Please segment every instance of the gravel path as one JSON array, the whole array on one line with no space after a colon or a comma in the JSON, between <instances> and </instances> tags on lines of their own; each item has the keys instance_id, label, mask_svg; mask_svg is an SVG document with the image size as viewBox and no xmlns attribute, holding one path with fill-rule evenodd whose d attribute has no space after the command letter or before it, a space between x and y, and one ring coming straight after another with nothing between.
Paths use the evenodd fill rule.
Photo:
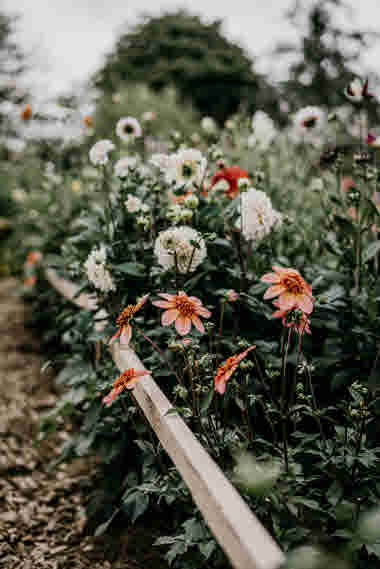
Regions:
<instances>
[{"instance_id":1,"label":"gravel path","mask_svg":"<svg viewBox=\"0 0 380 569\"><path fill-rule=\"evenodd\" d=\"M13 279L0 281L0 566L9 569L109 569L158 569L167 567L150 547L154 532L140 528L129 528L118 538L95 539L84 535L86 520L82 503L88 484L89 473L93 470L93 464L88 460L81 459L70 465L62 465L50 474L48 465L58 453L58 448L67 438L67 426L63 425L54 439L36 444L40 414L53 406L55 402L54 388L51 376L40 373L41 361L38 343L24 327L25 307L16 294L17 284Z\"/></svg>"}]
</instances>

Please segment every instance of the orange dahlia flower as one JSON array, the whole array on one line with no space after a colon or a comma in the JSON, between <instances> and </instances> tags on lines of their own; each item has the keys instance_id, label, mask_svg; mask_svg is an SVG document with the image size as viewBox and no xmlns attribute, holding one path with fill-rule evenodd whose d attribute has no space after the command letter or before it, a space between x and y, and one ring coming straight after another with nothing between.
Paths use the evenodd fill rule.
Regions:
<instances>
[{"instance_id":1,"label":"orange dahlia flower","mask_svg":"<svg viewBox=\"0 0 380 569\"><path fill-rule=\"evenodd\" d=\"M32 116L32 108L30 104L27 104L21 112L20 116L21 120L26 121L28 121Z\"/></svg>"},{"instance_id":2,"label":"orange dahlia flower","mask_svg":"<svg viewBox=\"0 0 380 569\"><path fill-rule=\"evenodd\" d=\"M222 395L225 393L226 388L226 384L229 379L236 369L238 365L241 361L252 349L256 348L256 345L252 345L244 351L229 358L221 365L218 368L216 374L214 378L214 383L215 391Z\"/></svg>"},{"instance_id":3,"label":"orange dahlia flower","mask_svg":"<svg viewBox=\"0 0 380 569\"><path fill-rule=\"evenodd\" d=\"M27 256L26 258L25 265L28 266L32 266L41 261L42 257L42 253L38 251L30 251Z\"/></svg>"},{"instance_id":4,"label":"orange dahlia flower","mask_svg":"<svg viewBox=\"0 0 380 569\"><path fill-rule=\"evenodd\" d=\"M278 296L277 306L282 310L288 311L297 307L307 314L311 313L313 309L312 287L304 280L298 271L292 268L285 268L273 266L274 272L263 275L260 280L271 285L266 291L264 295L264 299L270 299Z\"/></svg>"},{"instance_id":5,"label":"orange dahlia flower","mask_svg":"<svg viewBox=\"0 0 380 569\"><path fill-rule=\"evenodd\" d=\"M146 375L149 375L151 372L147 370L136 370L133 368L127 368L113 383L113 388L109 394L103 398L103 403L108 406L118 395L127 389L130 390L134 389L139 378Z\"/></svg>"},{"instance_id":6,"label":"orange dahlia flower","mask_svg":"<svg viewBox=\"0 0 380 569\"><path fill-rule=\"evenodd\" d=\"M183 290L176 295L165 293L158 293L165 300L158 300L151 303L157 307L166 309L162 316L161 322L163 326L168 326L174 322L176 330L180 335L184 336L190 332L192 323L202 333L204 333L204 327L199 317L209 318L212 313L203 306L201 300L196 297L187 295Z\"/></svg>"},{"instance_id":7,"label":"orange dahlia flower","mask_svg":"<svg viewBox=\"0 0 380 569\"><path fill-rule=\"evenodd\" d=\"M119 328L115 335L111 339L110 343L116 340L117 337L120 336L120 345L128 345L131 339L132 335L132 328L130 323L134 315L145 303L150 294L146 294L134 305L130 304L125 307L118 317L116 321L117 325Z\"/></svg>"},{"instance_id":8,"label":"orange dahlia flower","mask_svg":"<svg viewBox=\"0 0 380 569\"><path fill-rule=\"evenodd\" d=\"M87 115L83 117L83 122L86 127L91 128L93 125L93 120L91 115Z\"/></svg>"}]
</instances>

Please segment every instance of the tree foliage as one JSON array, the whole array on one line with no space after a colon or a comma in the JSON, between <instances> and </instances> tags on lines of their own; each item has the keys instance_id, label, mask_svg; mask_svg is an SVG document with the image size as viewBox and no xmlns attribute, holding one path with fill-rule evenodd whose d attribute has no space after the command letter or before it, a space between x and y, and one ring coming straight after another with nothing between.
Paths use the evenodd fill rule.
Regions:
<instances>
[{"instance_id":1,"label":"tree foliage","mask_svg":"<svg viewBox=\"0 0 380 569\"><path fill-rule=\"evenodd\" d=\"M290 55L296 59L289 69L289 79L284 85L287 97L294 108L304 105L326 105L331 108L341 104L343 90L353 78L353 66L358 64L363 51L367 49L379 35L368 30L353 29L345 30L340 26L333 23L336 14L348 7L340 0L331 0L313 1L312 5L305 8L305 3L296 0L292 8L287 15L290 22L298 31L300 42L298 46L291 44L279 44L275 50L276 56Z\"/></svg>"},{"instance_id":2,"label":"tree foliage","mask_svg":"<svg viewBox=\"0 0 380 569\"><path fill-rule=\"evenodd\" d=\"M264 90L268 96L269 89L263 78L254 72L252 60L239 45L225 38L221 30L221 21L203 22L199 16L180 10L153 17L146 15L139 24L121 35L113 51L109 54L103 67L95 76L95 85L104 92L111 92L117 90L121 82L146 82L152 88L159 91L169 85L174 85L183 100L191 100L194 105L202 114L214 116L217 120L222 121L235 112L243 104L249 107L257 96L262 99Z\"/></svg>"}]
</instances>

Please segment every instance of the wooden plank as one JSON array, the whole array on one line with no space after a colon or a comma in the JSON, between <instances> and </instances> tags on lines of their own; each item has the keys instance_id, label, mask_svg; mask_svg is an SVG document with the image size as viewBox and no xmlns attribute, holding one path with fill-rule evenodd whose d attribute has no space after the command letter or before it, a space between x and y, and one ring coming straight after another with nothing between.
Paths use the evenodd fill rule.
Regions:
<instances>
[{"instance_id":1,"label":"wooden plank","mask_svg":"<svg viewBox=\"0 0 380 569\"><path fill-rule=\"evenodd\" d=\"M276 569L284 562L285 558L281 550L248 507L239 494L205 450L182 419L176 414L166 414L173 407L150 375L139 380L134 392L136 399L161 443L173 461L188 487L194 500L218 542L229 558L235 569ZM117 366L121 372L130 366L139 369L145 368L137 355L131 348L121 348L116 342L112 347L112 355ZM75 295L75 286L71 282L65 288L64 279L58 278L53 270L48 270L47 278L63 295L72 300ZM85 296L81 294L81 307L93 310L96 302L92 296L87 306Z\"/></svg>"}]
</instances>

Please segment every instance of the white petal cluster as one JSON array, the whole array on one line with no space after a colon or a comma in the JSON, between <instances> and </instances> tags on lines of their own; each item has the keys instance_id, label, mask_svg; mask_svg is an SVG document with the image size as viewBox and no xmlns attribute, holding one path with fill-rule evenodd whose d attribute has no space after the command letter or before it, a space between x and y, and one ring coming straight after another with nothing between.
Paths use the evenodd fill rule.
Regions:
<instances>
[{"instance_id":1,"label":"white petal cluster","mask_svg":"<svg viewBox=\"0 0 380 569\"><path fill-rule=\"evenodd\" d=\"M259 110L253 116L251 125L253 132L248 139L248 145L251 149L254 146L256 146L262 150L268 149L270 145L277 135L277 131L274 123L272 119L264 112Z\"/></svg>"},{"instance_id":2,"label":"white petal cluster","mask_svg":"<svg viewBox=\"0 0 380 569\"><path fill-rule=\"evenodd\" d=\"M146 212L149 210L149 206L143 203L138 197L128 193L128 197L125 203L126 208L129 213L135 213L141 211Z\"/></svg>"},{"instance_id":3,"label":"white petal cluster","mask_svg":"<svg viewBox=\"0 0 380 569\"><path fill-rule=\"evenodd\" d=\"M89 152L89 157L92 164L97 165L103 165L107 164L109 159L107 154L114 149L115 145L109 139L105 139L99 141L93 145Z\"/></svg>"},{"instance_id":4,"label":"white petal cluster","mask_svg":"<svg viewBox=\"0 0 380 569\"><path fill-rule=\"evenodd\" d=\"M84 265L87 273L88 280L93 284L95 288L100 290L105 293L116 289L110 273L105 267L106 259L106 253L104 245L99 248L93 248Z\"/></svg>"},{"instance_id":5,"label":"white petal cluster","mask_svg":"<svg viewBox=\"0 0 380 569\"><path fill-rule=\"evenodd\" d=\"M128 116L130 117L124 117L119 120L116 126L116 133L123 141L128 142L134 139L134 138L141 137L142 133L142 129L139 122L136 118Z\"/></svg>"},{"instance_id":6,"label":"white petal cluster","mask_svg":"<svg viewBox=\"0 0 380 569\"><path fill-rule=\"evenodd\" d=\"M149 161L152 165L160 169L160 171L165 172L166 172L167 168L168 168L170 159L168 155L161 153L157 153L152 155Z\"/></svg>"},{"instance_id":7,"label":"white petal cluster","mask_svg":"<svg viewBox=\"0 0 380 569\"><path fill-rule=\"evenodd\" d=\"M269 234L273 227L281 225L282 219L282 215L273 208L270 198L262 191L251 188L246 192L241 195L241 215L236 224L238 228L242 227L242 233L247 240L252 240L259 241Z\"/></svg>"},{"instance_id":8,"label":"white petal cluster","mask_svg":"<svg viewBox=\"0 0 380 569\"><path fill-rule=\"evenodd\" d=\"M167 179L170 183L175 182L177 186L191 187L194 184L200 185L203 179L205 172L207 163L201 152L198 149L180 149L174 154L170 155L166 172Z\"/></svg>"},{"instance_id":9,"label":"white petal cluster","mask_svg":"<svg viewBox=\"0 0 380 569\"><path fill-rule=\"evenodd\" d=\"M115 175L120 178L124 178L128 176L130 169L135 169L137 166L137 158L132 156L127 156L121 158L115 163L114 170Z\"/></svg>"},{"instance_id":10,"label":"white petal cluster","mask_svg":"<svg viewBox=\"0 0 380 569\"><path fill-rule=\"evenodd\" d=\"M355 78L347 87L344 92L345 96L352 102L359 103L363 100L363 96L365 91L364 84L360 78Z\"/></svg>"},{"instance_id":11,"label":"white petal cluster","mask_svg":"<svg viewBox=\"0 0 380 569\"><path fill-rule=\"evenodd\" d=\"M197 231L190 227L186 226L179 226L161 232L157 238L155 243L154 252L160 265L166 270L175 267L176 262L180 273L192 272L197 268L207 255L207 249L204 241ZM194 247L191 243L192 241L198 244L199 248Z\"/></svg>"},{"instance_id":12,"label":"white petal cluster","mask_svg":"<svg viewBox=\"0 0 380 569\"><path fill-rule=\"evenodd\" d=\"M202 118L201 123L201 128L208 134L212 134L216 132L217 128L216 122L215 121L212 117L206 116Z\"/></svg>"}]
</instances>

